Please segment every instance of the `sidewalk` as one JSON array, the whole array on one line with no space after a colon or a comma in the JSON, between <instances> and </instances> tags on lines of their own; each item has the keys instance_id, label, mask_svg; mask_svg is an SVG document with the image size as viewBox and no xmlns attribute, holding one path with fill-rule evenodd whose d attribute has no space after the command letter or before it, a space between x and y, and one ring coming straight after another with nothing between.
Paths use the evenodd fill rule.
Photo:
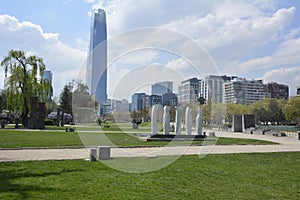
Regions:
<instances>
[{"instance_id":1,"label":"sidewalk","mask_svg":"<svg viewBox=\"0 0 300 200\"><path fill-rule=\"evenodd\" d=\"M217 154L236 153L281 152L300 152L300 140L294 137L276 137L268 135L254 135L242 133L222 132L214 131L217 136L235 138L244 138L265 140L280 143L280 145L212 145L196 146L156 147L134 148L111 148L111 157L115 158L118 157L154 157L159 156L182 155L191 155L198 154L196 155ZM77 149L32 149L10 150L0 150L0 162L11 161L45 160L56 160L79 159L87 159L89 156L89 149L83 148Z\"/></svg>"}]
</instances>

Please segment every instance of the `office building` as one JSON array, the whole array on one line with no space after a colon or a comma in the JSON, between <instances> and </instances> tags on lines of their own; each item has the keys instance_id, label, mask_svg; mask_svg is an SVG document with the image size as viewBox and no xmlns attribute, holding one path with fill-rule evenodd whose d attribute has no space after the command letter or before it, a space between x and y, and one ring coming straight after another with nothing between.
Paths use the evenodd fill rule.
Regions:
<instances>
[{"instance_id":1,"label":"office building","mask_svg":"<svg viewBox=\"0 0 300 200\"><path fill-rule=\"evenodd\" d=\"M52 77L53 75L51 71L47 70L45 70L43 74L42 79L47 81L51 86L52 88ZM51 95L50 93L47 98L49 100L51 100L52 95L53 95L51 91Z\"/></svg>"},{"instance_id":2,"label":"office building","mask_svg":"<svg viewBox=\"0 0 300 200\"><path fill-rule=\"evenodd\" d=\"M178 99L176 94L172 93L166 93L162 95L162 105L164 106L168 106L173 107L178 105Z\"/></svg>"},{"instance_id":3,"label":"office building","mask_svg":"<svg viewBox=\"0 0 300 200\"><path fill-rule=\"evenodd\" d=\"M46 80L52 85L52 77L53 75L51 71L45 70L43 75L43 79Z\"/></svg>"},{"instance_id":4,"label":"office building","mask_svg":"<svg viewBox=\"0 0 300 200\"><path fill-rule=\"evenodd\" d=\"M129 104L128 100L124 99L122 100L111 100L111 107L112 113L125 112L129 112Z\"/></svg>"},{"instance_id":5,"label":"office building","mask_svg":"<svg viewBox=\"0 0 300 200\"><path fill-rule=\"evenodd\" d=\"M162 105L162 96L156 95L146 95L146 99L145 97L146 103L145 102L146 108L149 108L153 106L154 105Z\"/></svg>"},{"instance_id":6,"label":"office building","mask_svg":"<svg viewBox=\"0 0 300 200\"><path fill-rule=\"evenodd\" d=\"M172 93L173 91L173 82L169 81L163 81L165 82L160 82L156 83L151 86L151 93L152 95L156 95L161 96L166 93Z\"/></svg>"},{"instance_id":7,"label":"office building","mask_svg":"<svg viewBox=\"0 0 300 200\"><path fill-rule=\"evenodd\" d=\"M131 111L131 112L135 111L139 111L143 110L146 106L145 103L146 105L146 94L144 93L134 93L132 96Z\"/></svg>"},{"instance_id":8,"label":"office building","mask_svg":"<svg viewBox=\"0 0 300 200\"><path fill-rule=\"evenodd\" d=\"M90 93L94 96L100 107L100 116L102 113L102 105L106 105L107 97L107 46L106 42L107 38L106 19L106 15L104 10L98 9L99 10L94 10L92 14L91 27L90 41L88 61L86 71L86 82L89 89Z\"/></svg>"}]
</instances>

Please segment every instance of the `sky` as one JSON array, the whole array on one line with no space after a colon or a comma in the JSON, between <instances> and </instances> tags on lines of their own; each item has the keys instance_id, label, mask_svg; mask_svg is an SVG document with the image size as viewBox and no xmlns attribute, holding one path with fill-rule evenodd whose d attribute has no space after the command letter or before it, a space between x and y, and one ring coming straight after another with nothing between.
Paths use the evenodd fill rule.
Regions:
<instances>
[{"instance_id":1,"label":"sky","mask_svg":"<svg viewBox=\"0 0 300 200\"><path fill-rule=\"evenodd\" d=\"M53 79L54 95L59 96L63 86L73 79L85 80L83 69L87 56L90 32L91 10L99 8L106 10L108 38L111 44L108 50L110 66L108 70L108 98L130 99L130 95L134 92L141 91L149 92L150 85L156 81L171 80L177 81L174 86L184 79L201 76L207 68L216 68L212 71L221 75L234 75L250 79L262 79L265 83L276 82L290 86L290 96L296 95L296 87L300 86L300 0L191 0L187 1L177 0L113 0L105 1L93 0L0 0L0 56L1 60L11 49L24 51L28 54L33 54L43 58L47 69L53 71ZM0 73L0 88L3 88L4 72L1 68ZM124 53L117 59L113 56L118 51ZM193 69L194 64L201 67L197 70ZM196 56L201 62L195 64ZM182 41L181 46L177 45L178 41Z\"/></svg>"}]
</instances>

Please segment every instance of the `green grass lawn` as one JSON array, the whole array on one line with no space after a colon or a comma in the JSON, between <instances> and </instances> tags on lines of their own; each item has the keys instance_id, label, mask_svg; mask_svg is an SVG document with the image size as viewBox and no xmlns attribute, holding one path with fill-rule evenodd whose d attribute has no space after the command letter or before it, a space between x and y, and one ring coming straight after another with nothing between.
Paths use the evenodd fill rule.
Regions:
<instances>
[{"instance_id":1,"label":"green grass lawn","mask_svg":"<svg viewBox=\"0 0 300 200\"><path fill-rule=\"evenodd\" d=\"M10 148L33 147L49 147L53 148L68 147L93 146L103 145L107 145L107 143L101 143L101 139L99 142L99 134L92 132L81 133L79 134L76 132L66 132L62 130L42 130L44 131L36 130L27 130L1 129L0 132L0 148ZM119 132L115 133L111 132L106 134L107 138L114 144L121 147L140 146L163 146L168 144L168 142L148 142L140 140L132 134L127 134ZM226 138L219 138L217 141L217 145L245 144L276 144L271 142L267 141L248 139ZM173 142L172 145L187 145L191 142L185 142L179 141L177 142ZM192 145L200 145L204 142L200 141L194 141ZM90 141L87 143L83 143L80 137L83 139L87 137ZM209 142L204 143L209 145ZM215 143L215 141L210 143Z\"/></svg>"},{"instance_id":2,"label":"green grass lawn","mask_svg":"<svg viewBox=\"0 0 300 200\"><path fill-rule=\"evenodd\" d=\"M90 162L81 160L65 161L41 161L19 162L0 163L0 199L248 199L300 199L300 178L299 174L300 166L300 152L296 153L275 153L253 154L241 154L209 155L201 159L197 156L183 156L165 168L153 172L136 174L132 174L119 171L110 168L99 162ZM146 163L147 158L123 158L125 163L127 159L145 159Z\"/></svg>"}]
</instances>

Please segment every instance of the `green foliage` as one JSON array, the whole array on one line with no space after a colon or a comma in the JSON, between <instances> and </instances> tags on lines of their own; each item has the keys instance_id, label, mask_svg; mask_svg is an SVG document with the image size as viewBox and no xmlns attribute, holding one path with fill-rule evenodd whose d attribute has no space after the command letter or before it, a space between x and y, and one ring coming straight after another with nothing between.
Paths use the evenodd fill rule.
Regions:
<instances>
[{"instance_id":1,"label":"green foliage","mask_svg":"<svg viewBox=\"0 0 300 200\"><path fill-rule=\"evenodd\" d=\"M284 153L231 154L213 155L209 155L203 158L199 158L199 156L183 156L168 166L159 170L149 173L127 173L113 169L100 162L89 162L82 160L48 161L6 162L0 163L0 199L7 199L119 199L299 199L300 183L299 169L300 163L299 156L300 152L288 153ZM153 159L163 159L161 158L117 158L104 162L118 162L126 164L131 163L142 163L150 165L154 162Z\"/></svg>"},{"instance_id":2,"label":"green foliage","mask_svg":"<svg viewBox=\"0 0 300 200\"><path fill-rule=\"evenodd\" d=\"M226 104L226 122L231 123L232 123L232 116L236 114L252 114L251 111L250 107L246 105L230 103Z\"/></svg>"},{"instance_id":3,"label":"green foliage","mask_svg":"<svg viewBox=\"0 0 300 200\"><path fill-rule=\"evenodd\" d=\"M45 119L45 125L54 125L56 123L51 119Z\"/></svg>"},{"instance_id":4,"label":"green foliage","mask_svg":"<svg viewBox=\"0 0 300 200\"><path fill-rule=\"evenodd\" d=\"M42 58L35 56L26 56L23 51L17 51L11 50L7 56L2 60L1 65L5 71L5 87L7 91L7 109L14 111L18 111L23 117L23 124L27 126L27 115L29 111L30 101L30 97L39 97L40 102L45 102L50 95L52 95L52 87L50 83L42 78L44 72L46 68Z\"/></svg>"},{"instance_id":5,"label":"green foliage","mask_svg":"<svg viewBox=\"0 0 300 200\"><path fill-rule=\"evenodd\" d=\"M73 84L72 82L67 84L66 84L63 89L60 95L59 104L60 102L60 109L65 113L72 114L72 96Z\"/></svg>"},{"instance_id":6,"label":"green foliage","mask_svg":"<svg viewBox=\"0 0 300 200\"><path fill-rule=\"evenodd\" d=\"M0 112L5 109L6 109L7 102L6 99L6 90L2 90L0 93Z\"/></svg>"},{"instance_id":7,"label":"green foliage","mask_svg":"<svg viewBox=\"0 0 300 200\"><path fill-rule=\"evenodd\" d=\"M76 81L75 83L74 81L74 86L72 96L72 103L73 113L74 119L78 122L89 122L96 121L97 119L97 114L98 104L93 96L89 94L88 89L88 88L85 84L80 81Z\"/></svg>"},{"instance_id":8,"label":"green foliage","mask_svg":"<svg viewBox=\"0 0 300 200\"><path fill-rule=\"evenodd\" d=\"M65 113L71 114L77 122L81 122L85 121L87 122L91 122L96 119L96 112L98 105L93 96L90 95L88 91L88 87L83 83L79 80L75 81L74 79L73 81L65 85L62 92L61 92L59 101L60 105L60 109Z\"/></svg>"},{"instance_id":9,"label":"green foliage","mask_svg":"<svg viewBox=\"0 0 300 200\"><path fill-rule=\"evenodd\" d=\"M286 105L284 111L285 109L285 116L288 121L292 123L298 123L300 119L300 96L296 96L296 97L291 98L287 104Z\"/></svg>"},{"instance_id":10,"label":"green foliage","mask_svg":"<svg viewBox=\"0 0 300 200\"><path fill-rule=\"evenodd\" d=\"M269 121L273 124L283 124L285 121L285 117L288 120L295 122L300 118L300 111L299 106L300 98L295 97L287 104L285 100L281 100L273 98L268 99L264 99L260 101L256 102L251 105L246 105L230 103L226 104L226 108L224 104L207 104L202 106L203 112L203 120L208 123L212 123L217 124L216 122L221 122L225 114L225 122L232 123L232 116L235 114L251 114L255 115L257 123L262 122L266 125Z\"/></svg>"},{"instance_id":11,"label":"green foliage","mask_svg":"<svg viewBox=\"0 0 300 200\"><path fill-rule=\"evenodd\" d=\"M46 104L46 113L54 112L57 111L57 97L52 98L54 99L49 99L47 100L45 106Z\"/></svg>"},{"instance_id":12,"label":"green foliage","mask_svg":"<svg viewBox=\"0 0 300 200\"><path fill-rule=\"evenodd\" d=\"M252 109L252 112L256 117L257 122L260 121L264 123L265 124L267 124L267 122L272 122L270 123L275 124L275 122L278 124L283 123L285 120L283 109L284 107L284 101L278 99L273 98L269 99L264 99L255 103L251 105Z\"/></svg>"}]
</instances>

